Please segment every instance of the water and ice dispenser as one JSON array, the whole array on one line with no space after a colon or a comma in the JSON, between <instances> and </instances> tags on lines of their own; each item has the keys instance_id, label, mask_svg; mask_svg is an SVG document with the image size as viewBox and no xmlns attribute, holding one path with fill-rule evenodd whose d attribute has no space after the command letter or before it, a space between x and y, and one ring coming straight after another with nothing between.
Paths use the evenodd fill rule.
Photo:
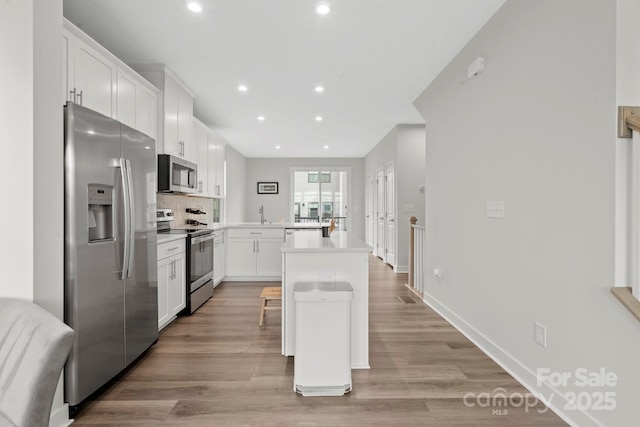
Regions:
<instances>
[{"instance_id":1,"label":"water and ice dispenser","mask_svg":"<svg viewBox=\"0 0 640 427\"><path fill-rule=\"evenodd\" d=\"M113 186L98 184L88 184L88 232L89 242L96 242L106 240L113 240Z\"/></svg>"}]
</instances>

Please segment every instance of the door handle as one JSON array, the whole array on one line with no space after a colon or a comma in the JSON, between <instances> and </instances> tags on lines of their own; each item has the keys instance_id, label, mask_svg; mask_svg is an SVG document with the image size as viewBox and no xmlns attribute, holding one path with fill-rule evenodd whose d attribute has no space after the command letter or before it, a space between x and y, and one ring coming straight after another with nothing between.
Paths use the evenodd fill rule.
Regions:
<instances>
[{"instance_id":1,"label":"door handle","mask_svg":"<svg viewBox=\"0 0 640 427\"><path fill-rule=\"evenodd\" d=\"M130 220L130 206L129 189L127 176L126 161L124 158L119 158L119 166L121 173L121 177L123 197L123 207L122 212L124 216L124 245L121 280L125 280L128 276L130 257L129 252L130 248L128 240L129 238L131 225Z\"/></svg>"},{"instance_id":2,"label":"door handle","mask_svg":"<svg viewBox=\"0 0 640 427\"><path fill-rule=\"evenodd\" d=\"M129 200L129 207L128 211L129 217L129 234L128 239L129 253L129 259L127 267L127 278L130 278L134 260L135 244L135 206L134 191L132 177L132 169L130 161L131 160L125 159Z\"/></svg>"}]
</instances>

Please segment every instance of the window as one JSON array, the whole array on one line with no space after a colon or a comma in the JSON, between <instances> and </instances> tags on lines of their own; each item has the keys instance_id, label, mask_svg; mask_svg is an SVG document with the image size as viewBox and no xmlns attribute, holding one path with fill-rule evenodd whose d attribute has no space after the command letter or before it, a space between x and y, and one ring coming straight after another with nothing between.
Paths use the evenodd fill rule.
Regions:
<instances>
[{"instance_id":1,"label":"window","mask_svg":"<svg viewBox=\"0 0 640 427\"><path fill-rule=\"evenodd\" d=\"M308 183L317 183L318 181L318 176L320 175L321 182L324 183L330 183L331 181L331 173L329 172L308 172Z\"/></svg>"},{"instance_id":2,"label":"window","mask_svg":"<svg viewBox=\"0 0 640 427\"><path fill-rule=\"evenodd\" d=\"M333 217L333 203L331 202L323 202L322 219L328 218L329 219Z\"/></svg>"},{"instance_id":3,"label":"window","mask_svg":"<svg viewBox=\"0 0 640 427\"><path fill-rule=\"evenodd\" d=\"M328 222L333 218L340 230L346 230L347 226L349 199L349 168L324 168L317 170L305 168L292 168L292 199L291 204L292 216L295 222Z\"/></svg>"},{"instance_id":4,"label":"window","mask_svg":"<svg viewBox=\"0 0 640 427\"><path fill-rule=\"evenodd\" d=\"M308 216L310 219L319 217L318 216L318 202L309 202L308 212Z\"/></svg>"}]
</instances>

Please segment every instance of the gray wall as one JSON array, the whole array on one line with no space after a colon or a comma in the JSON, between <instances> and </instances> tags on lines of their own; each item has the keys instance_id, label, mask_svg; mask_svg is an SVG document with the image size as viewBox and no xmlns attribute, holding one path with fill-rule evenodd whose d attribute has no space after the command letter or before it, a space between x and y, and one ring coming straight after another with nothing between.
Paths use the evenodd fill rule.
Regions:
<instances>
[{"instance_id":1,"label":"gray wall","mask_svg":"<svg viewBox=\"0 0 640 427\"><path fill-rule=\"evenodd\" d=\"M247 221L246 216L246 205L247 159L230 145L227 145L225 153L226 161L226 197L224 203L225 217L225 221L229 223L242 222Z\"/></svg>"},{"instance_id":2,"label":"gray wall","mask_svg":"<svg viewBox=\"0 0 640 427\"><path fill-rule=\"evenodd\" d=\"M414 103L427 122L426 180L427 272L439 267L444 275L439 283L428 274L426 300L519 378L540 393L577 425L631 425L637 417L637 389L640 379L637 358L640 353L640 329L637 321L608 293L614 278L614 157L616 101L616 3L597 0L509 0ZM616 393L616 410L563 411L563 392L592 393L597 390L575 385L575 370L581 367L593 372L601 368L618 376L617 386L605 389ZM571 381L555 390L535 383L538 368L573 374ZM487 219L486 201L506 201L506 219ZM467 80L467 67L478 55L486 57L486 70L475 79ZM547 326L547 349L534 342L534 321Z\"/></svg>"},{"instance_id":3,"label":"gray wall","mask_svg":"<svg viewBox=\"0 0 640 427\"><path fill-rule=\"evenodd\" d=\"M3 251L0 264L3 275L0 285L0 296L19 298L35 302L58 317L63 318L63 200L63 159L62 60L61 40L62 32L62 0L43 1L23 0L0 3L0 79L5 82L0 110L0 122L5 142L4 147L8 160L0 170L0 180L6 184L2 195L6 203L14 207L12 214L19 219L19 226L13 221L3 221L0 231L10 250ZM63 403L62 384L60 380L51 408L51 425L65 425L69 423L67 406Z\"/></svg>"},{"instance_id":4,"label":"gray wall","mask_svg":"<svg viewBox=\"0 0 640 427\"><path fill-rule=\"evenodd\" d=\"M375 178L375 171L383 166L388 162L395 159L397 150L397 128L395 125L374 147L365 157L364 161L365 165L365 176L373 173Z\"/></svg>"},{"instance_id":5,"label":"gray wall","mask_svg":"<svg viewBox=\"0 0 640 427\"><path fill-rule=\"evenodd\" d=\"M637 23L640 12L640 3L636 0L617 0L617 25L618 42L617 51L617 106L640 106L640 27ZM628 251L631 233L628 224L629 219L628 190L628 166L631 153L629 139L617 139L616 145L616 269L615 286L630 286L628 258Z\"/></svg>"},{"instance_id":6,"label":"gray wall","mask_svg":"<svg viewBox=\"0 0 640 427\"><path fill-rule=\"evenodd\" d=\"M274 222L281 218L288 223L293 220L290 216L290 167L318 167L347 166L351 168L351 206L348 212L352 219L351 230L355 235L364 240L364 202L363 159L348 158L344 159L333 158L250 158L247 160L246 181L246 202L245 221L250 222L257 222L261 219L258 211L260 203L264 205L265 218ZM279 183L279 194L257 195L257 182L265 182L275 181Z\"/></svg>"},{"instance_id":7,"label":"gray wall","mask_svg":"<svg viewBox=\"0 0 640 427\"><path fill-rule=\"evenodd\" d=\"M397 256L398 271L408 271L409 259L409 240L410 226L409 217L416 216L419 225L425 225L425 193L420 191L420 187L424 189L425 175L425 150L426 146L424 125L397 125L397 152L395 164L396 192ZM407 205L411 205L415 211L410 212Z\"/></svg>"},{"instance_id":8,"label":"gray wall","mask_svg":"<svg viewBox=\"0 0 640 427\"><path fill-rule=\"evenodd\" d=\"M376 170L384 167L389 161L394 161L396 202L396 271L403 272L408 272L409 244L409 218L415 215L418 219L418 224L423 225L425 220L424 211L425 195L419 192L419 187L424 186L425 172L425 126L420 124L400 124L393 127L367 155L364 160L364 182L371 173L375 180ZM405 211L405 205L413 205L415 211L411 212ZM375 201L374 203L374 216L375 214Z\"/></svg>"}]
</instances>

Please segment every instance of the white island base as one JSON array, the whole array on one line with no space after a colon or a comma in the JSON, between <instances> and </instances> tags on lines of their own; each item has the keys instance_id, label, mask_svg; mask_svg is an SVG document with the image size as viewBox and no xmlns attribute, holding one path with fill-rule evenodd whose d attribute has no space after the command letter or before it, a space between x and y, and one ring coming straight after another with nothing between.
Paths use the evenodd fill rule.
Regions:
<instances>
[{"instance_id":1,"label":"white island base","mask_svg":"<svg viewBox=\"0 0 640 427\"><path fill-rule=\"evenodd\" d=\"M295 304L293 291L295 283L325 281L347 282L353 287L353 298L351 308L351 369L369 369L368 293L368 276L369 266L368 258L371 248L359 239L347 232L333 232L330 238L322 238L319 234L303 233L294 233L282 246L283 273L282 328L282 354L286 356L295 355Z\"/></svg>"}]
</instances>

